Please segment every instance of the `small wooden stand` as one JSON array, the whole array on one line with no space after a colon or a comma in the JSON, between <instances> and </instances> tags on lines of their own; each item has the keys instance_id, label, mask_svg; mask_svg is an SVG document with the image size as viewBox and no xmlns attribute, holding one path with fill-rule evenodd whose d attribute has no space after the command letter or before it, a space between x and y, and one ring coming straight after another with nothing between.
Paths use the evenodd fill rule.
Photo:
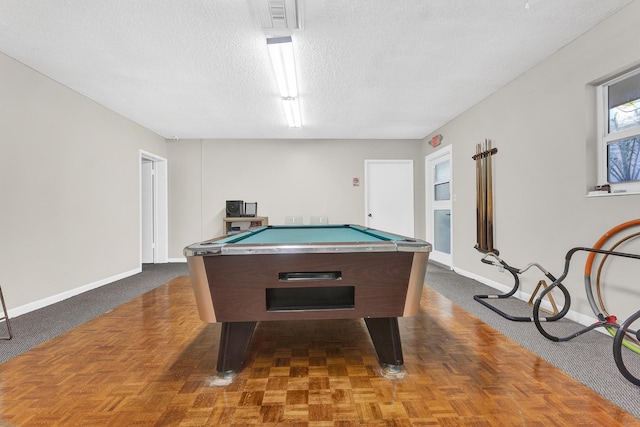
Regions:
<instances>
[{"instance_id":1,"label":"small wooden stand","mask_svg":"<svg viewBox=\"0 0 640 427\"><path fill-rule=\"evenodd\" d=\"M223 231L225 235L233 234L243 230L232 230L232 223L236 223L238 224L242 223L246 224L248 228L264 226L268 225L268 217L254 216L256 217L227 217L223 218Z\"/></svg>"},{"instance_id":2,"label":"small wooden stand","mask_svg":"<svg viewBox=\"0 0 640 427\"><path fill-rule=\"evenodd\" d=\"M544 280L540 280L537 285L535 289L528 302L530 306L534 305L536 295L540 290L541 288L546 289L547 285ZM541 308L539 310L548 314L555 315L559 313L559 311L556 304L552 294L549 292L548 297L550 302L553 309L552 311Z\"/></svg>"}]
</instances>

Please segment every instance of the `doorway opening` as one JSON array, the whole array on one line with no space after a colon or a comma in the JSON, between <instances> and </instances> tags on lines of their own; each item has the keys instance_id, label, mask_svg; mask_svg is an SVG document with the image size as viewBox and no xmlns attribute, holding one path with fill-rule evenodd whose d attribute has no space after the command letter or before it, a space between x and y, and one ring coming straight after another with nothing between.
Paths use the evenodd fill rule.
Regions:
<instances>
[{"instance_id":1,"label":"doorway opening","mask_svg":"<svg viewBox=\"0 0 640 427\"><path fill-rule=\"evenodd\" d=\"M140 149L140 174L139 191L140 201L140 263L168 263L168 206L167 163L166 159Z\"/></svg>"}]
</instances>

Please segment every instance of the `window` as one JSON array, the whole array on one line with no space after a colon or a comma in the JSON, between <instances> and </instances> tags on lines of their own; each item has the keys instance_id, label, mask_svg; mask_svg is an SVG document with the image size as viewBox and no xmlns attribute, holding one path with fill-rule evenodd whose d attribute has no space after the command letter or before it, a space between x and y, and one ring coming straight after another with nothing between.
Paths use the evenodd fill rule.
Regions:
<instances>
[{"instance_id":1,"label":"window","mask_svg":"<svg viewBox=\"0 0 640 427\"><path fill-rule=\"evenodd\" d=\"M640 68L599 86L598 90L599 124L599 169L598 183L603 184L610 184L612 193L623 192L640 192Z\"/></svg>"}]
</instances>

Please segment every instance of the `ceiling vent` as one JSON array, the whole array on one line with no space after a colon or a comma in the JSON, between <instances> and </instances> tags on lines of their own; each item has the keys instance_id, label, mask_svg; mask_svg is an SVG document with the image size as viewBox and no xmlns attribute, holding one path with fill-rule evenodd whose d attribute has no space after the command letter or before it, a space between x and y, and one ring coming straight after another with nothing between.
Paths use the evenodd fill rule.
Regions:
<instances>
[{"instance_id":1,"label":"ceiling vent","mask_svg":"<svg viewBox=\"0 0 640 427\"><path fill-rule=\"evenodd\" d=\"M263 30L294 30L302 28L301 15L301 10L300 6L302 0L249 0L252 7L254 17L259 28Z\"/></svg>"}]
</instances>

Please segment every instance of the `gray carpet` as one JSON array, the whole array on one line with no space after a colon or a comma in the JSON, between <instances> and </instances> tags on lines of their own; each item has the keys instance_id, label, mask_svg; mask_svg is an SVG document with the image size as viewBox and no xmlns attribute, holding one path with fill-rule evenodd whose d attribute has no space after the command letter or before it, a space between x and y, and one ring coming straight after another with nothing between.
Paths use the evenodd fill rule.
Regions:
<instances>
[{"instance_id":1,"label":"gray carpet","mask_svg":"<svg viewBox=\"0 0 640 427\"><path fill-rule=\"evenodd\" d=\"M472 299L475 294L497 294L494 289L430 263L427 271L426 284L459 306L501 332L520 345L538 355L633 415L640 418L640 388L627 381L618 371L612 356L612 337L596 332L590 332L568 342L558 343L549 341L538 332L533 323L514 322L507 320ZM186 263L145 265L141 273L10 320L15 337L11 340L0 342L0 363L26 351L33 347L106 312L178 276L189 274ZM527 303L514 299L493 301L510 314L521 316L531 316L531 309ZM555 336L567 336L582 327L570 321L562 320L545 325ZM640 357L630 352L632 362L640 361Z\"/></svg>"}]
</instances>

